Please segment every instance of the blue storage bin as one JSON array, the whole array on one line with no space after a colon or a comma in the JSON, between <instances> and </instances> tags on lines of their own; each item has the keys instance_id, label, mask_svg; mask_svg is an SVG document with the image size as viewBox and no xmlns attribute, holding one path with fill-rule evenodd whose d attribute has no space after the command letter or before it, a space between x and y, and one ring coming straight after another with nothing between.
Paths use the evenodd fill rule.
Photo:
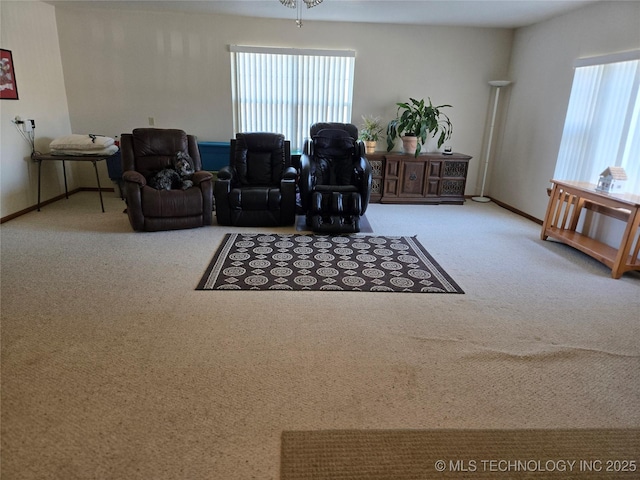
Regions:
<instances>
[{"instance_id":1,"label":"blue storage bin","mask_svg":"<svg viewBox=\"0 0 640 480\"><path fill-rule=\"evenodd\" d=\"M223 167L229 165L230 151L230 142L198 142L202 165L203 170L212 171L218 171Z\"/></svg>"},{"instance_id":2,"label":"blue storage bin","mask_svg":"<svg viewBox=\"0 0 640 480\"><path fill-rule=\"evenodd\" d=\"M122 172L121 155L119 150L117 153L106 159L108 171L109 178L114 181L120 180L122 177Z\"/></svg>"}]
</instances>

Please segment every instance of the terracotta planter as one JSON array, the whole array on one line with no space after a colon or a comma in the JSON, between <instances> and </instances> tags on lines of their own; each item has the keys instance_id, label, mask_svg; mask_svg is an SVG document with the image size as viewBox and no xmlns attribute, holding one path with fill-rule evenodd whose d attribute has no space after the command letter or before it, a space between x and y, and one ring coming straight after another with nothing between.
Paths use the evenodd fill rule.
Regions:
<instances>
[{"instance_id":1,"label":"terracotta planter","mask_svg":"<svg viewBox=\"0 0 640 480\"><path fill-rule=\"evenodd\" d=\"M365 153L368 154L372 154L375 152L377 143L376 141L365 141Z\"/></svg>"},{"instance_id":2,"label":"terracotta planter","mask_svg":"<svg viewBox=\"0 0 640 480\"><path fill-rule=\"evenodd\" d=\"M403 152L406 154L411 154L411 155L415 154L417 147L418 138L414 136L404 136L402 137L401 137L403 144Z\"/></svg>"}]
</instances>

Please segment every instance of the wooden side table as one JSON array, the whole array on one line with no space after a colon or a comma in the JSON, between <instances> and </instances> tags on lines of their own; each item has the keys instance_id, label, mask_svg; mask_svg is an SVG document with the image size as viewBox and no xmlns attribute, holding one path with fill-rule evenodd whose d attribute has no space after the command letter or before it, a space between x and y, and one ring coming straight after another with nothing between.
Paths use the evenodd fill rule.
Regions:
<instances>
[{"instance_id":1,"label":"wooden side table","mask_svg":"<svg viewBox=\"0 0 640 480\"><path fill-rule=\"evenodd\" d=\"M629 194L608 194L595 190L595 185L583 182L552 180L553 185L540 237L545 240L549 237L554 238L583 252L612 269L611 276L616 279L620 278L625 271L640 270L640 196ZM581 213L586 207L597 212L627 222L618 248L614 248L577 231L576 231Z\"/></svg>"},{"instance_id":2,"label":"wooden side table","mask_svg":"<svg viewBox=\"0 0 640 480\"><path fill-rule=\"evenodd\" d=\"M43 161L62 161L65 189L65 195L68 200L68 191L65 161L77 161L92 162L95 171L102 212L105 213L102 193L97 166L97 162L107 159L114 155L100 156L94 156L90 155L80 156L63 155L37 154L33 153L32 158L38 165L38 192L37 211L40 211L41 197L41 170Z\"/></svg>"}]
</instances>

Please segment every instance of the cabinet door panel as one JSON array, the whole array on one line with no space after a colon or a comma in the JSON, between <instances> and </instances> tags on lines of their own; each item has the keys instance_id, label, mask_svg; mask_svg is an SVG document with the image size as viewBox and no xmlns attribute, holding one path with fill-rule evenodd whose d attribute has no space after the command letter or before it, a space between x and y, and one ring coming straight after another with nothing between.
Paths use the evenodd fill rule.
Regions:
<instances>
[{"instance_id":1,"label":"cabinet door panel","mask_svg":"<svg viewBox=\"0 0 640 480\"><path fill-rule=\"evenodd\" d=\"M442 162L430 160L429 163L429 177L441 177L441 168Z\"/></svg>"},{"instance_id":2,"label":"cabinet door panel","mask_svg":"<svg viewBox=\"0 0 640 480\"><path fill-rule=\"evenodd\" d=\"M397 179L385 179L384 186L384 196L387 197L397 197L398 195L398 183Z\"/></svg>"},{"instance_id":3,"label":"cabinet door panel","mask_svg":"<svg viewBox=\"0 0 640 480\"><path fill-rule=\"evenodd\" d=\"M386 160L385 171L383 190L383 195L388 198L391 197L398 197L398 177L399 161L395 160Z\"/></svg>"},{"instance_id":4,"label":"cabinet door panel","mask_svg":"<svg viewBox=\"0 0 640 480\"><path fill-rule=\"evenodd\" d=\"M452 196L459 197L464 196L464 192L465 184L464 180L456 179L447 179L443 180L442 187L441 196Z\"/></svg>"},{"instance_id":5,"label":"cabinet door panel","mask_svg":"<svg viewBox=\"0 0 640 480\"><path fill-rule=\"evenodd\" d=\"M424 196L425 174L425 169L428 162L418 161L415 162L411 161L404 161L402 165L401 180L401 195L406 196Z\"/></svg>"},{"instance_id":6,"label":"cabinet door panel","mask_svg":"<svg viewBox=\"0 0 640 480\"><path fill-rule=\"evenodd\" d=\"M383 192L383 188L385 173L385 156L379 153L372 154L367 154L366 157L372 169L372 182L370 199L370 203L376 203L380 202Z\"/></svg>"},{"instance_id":7,"label":"cabinet door panel","mask_svg":"<svg viewBox=\"0 0 640 480\"><path fill-rule=\"evenodd\" d=\"M468 162L463 162L447 161L445 163L443 177L452 178L466 178Z\"/></svg>"},{"instance_id":8,"label":"cabinet door panel","mask_svg":"<svg viewBox=\"0 0 640 480\"><path fill-rule=\"evenodd\" d=\"M386 175L389 176L393 176L397 177L398 173L399 161L395 160L387 160L386 165Z\"/></svg>"},{"instance_id":9,"label":"cabinet door panel","mask_svg":"<svg viewBox=\"0 0 640 480\"><path fill-rule=\"evenodd\" d=\"M431 196L436 196L440 195L439 189L440 183L440 179L436 178L429 178L427 184L427 190L426 195Z\"/></svg>"}]
</instances>

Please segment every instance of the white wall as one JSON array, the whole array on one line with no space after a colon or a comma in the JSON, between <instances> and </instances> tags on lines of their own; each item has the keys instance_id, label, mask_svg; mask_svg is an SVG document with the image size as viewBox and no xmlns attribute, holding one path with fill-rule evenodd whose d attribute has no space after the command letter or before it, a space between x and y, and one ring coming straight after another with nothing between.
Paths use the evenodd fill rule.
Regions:
<instances>
[{"instance_id":1,"label":"white wall","mask_svg":"<svg viewBox=\"0 0 640 480\"><path fill-rule=\"evenodd\" d=\"M640 48L640 2L621 2L607 1L591 5L541 23L515 31L510 76L515 83L506 89L509 95L505 96L506 118L502 145L495 159L488 195L542 220L548 201L546 190L554 173L573 77L574 59Z\"/></svg>"},{"instance_id":2,"label":"white wall","mask_svg":"<svg viewBox=\"0 0 640 480\"><path fill-rule=\"evenodd\" d=\"M49 140L66 132L116 135L148 124L148 117L154 117L158 127L181 127L203 140L226 141L232 135L228 44L242 44L353 49L357 51L353 122L359 125L361 114L380 115L387 121L395 115L394 103L412 97L431 97L434 102L454 104L449 112L454 124L453 149L473 156L466 195L479 194L488 110L492 103L488 80L509 77L516 82L502 91L501 113L486 194L541 219L547 204L546 188L554 170L573 73L573 60L580 57L640 48L640 2L601 2L514 32L510 30L363 24L336 24L308 21L300 30L289 20L268 20L209 15L53 7L42 2L5 1L0 2L1 46L13 51L20 97L18 101L0 100L1 216L5 216L36 204L36 166L30 161L28 147L9 120L16 115L37 119L38 150L46 150ZM44 165L43 200L64 192L60 165ZM71 174L70 186L94 186L93 170L85 164ZM105 166L101 164L101 182L109 185Z\"/></svg>"},{"instance_id":3,"label":"white wall","mask_svg":"<svg viewBox=\"0 0 640 480\"><path fill-rule=\"evenodd\" d=\"M197 135L200 140L228 141L232 134L229 44L306 47L313 48L352 49L357 52L352 123L359 125L363 114L379 115L389 122L395 115L395 102L431 96L434 103L450 103L454 108L448 110L454 126L454 135L451 141L454 150L472 155L467 194L475 194L487 107L490 91L486 81L507 74L513 31L504 29L459 28L315 22L310 20L299 30L292 20L269 20L227 16L135 11L84 9L63 6L57 8L57 19L72 129L74 133L99 133L113 136L148 124L148 117L154 117L156 126L162 128L180 128ZM93 185L92 172L87 171L86 184Z\"/></svg>"},{"instance_id":4,"label":"white wall","mask_svg":"<svg viewBox=\"0 0 640 480\"><path fill-rule=\"evenodd\" d=\"M4 217L37 204L37 165L30 159L31 149L10 121L17 116L36 120L36 150L47 151L49 142L54 138L71 132L56 24L54 7L40 2L9 1L3 0L0 4L0 47L12 51L15 73L19 96L19 100L0 100L0 217ZM42 201L65 192L60 162L43 164L42 181ZM72 167L68 171L69 189L76 187Z\"/></svg>"}]
</instances>

